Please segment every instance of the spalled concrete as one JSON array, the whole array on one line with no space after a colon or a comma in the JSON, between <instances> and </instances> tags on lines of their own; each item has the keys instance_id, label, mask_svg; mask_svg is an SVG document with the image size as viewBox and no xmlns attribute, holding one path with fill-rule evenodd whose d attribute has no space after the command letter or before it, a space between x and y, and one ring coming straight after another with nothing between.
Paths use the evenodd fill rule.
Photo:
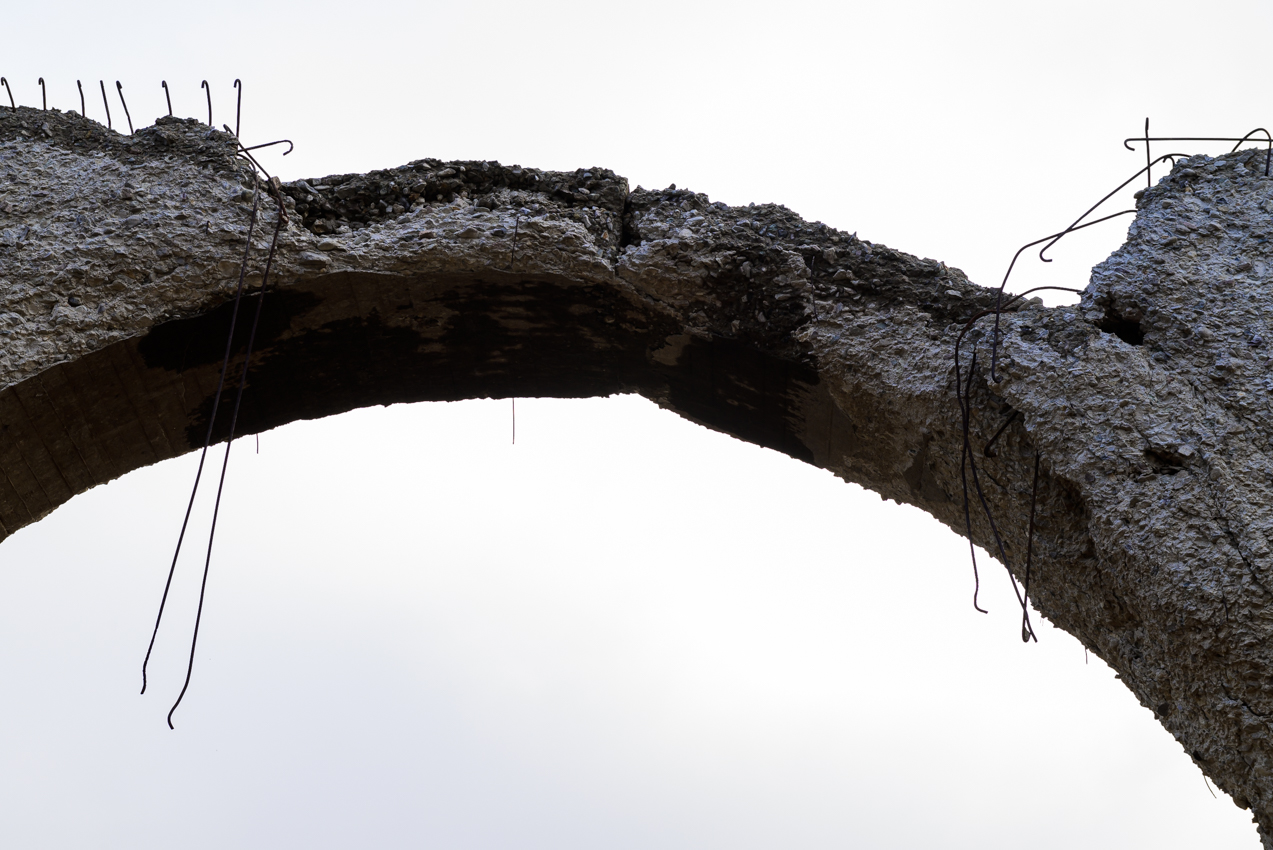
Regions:
<instances>
[{"instance_id":1,"label":"spalled concrete","mask_svg":"<svg viewBox=\"0 0 1273 850\"><path fill-rule=\"evenodd\" d=\"M969 317L994 305L994 295L948 267L858 239L775 206L729 208L686 190L629 191L625 180L602 168L557 174L490 163L423 160L399 169L284 184L288 212L240 420L240 434L373 404L495 396L586 396L635 391L695 421L777 450L924 510L964 534L961 415L955 399L954 341ZM963 350L978 352L970 426L988 506L1003 537L1009 568L1023 576L1036 456L1040 470L1030 592L1038 611L1106 660L1216 784L1254 814L1266 847L1273 848L1273 682L1270 532L1273 527L1270 366L1273 181L1263 177L1263 153L1186 160L1143 196L1127 244L1096 270L1079 306L1048 309L1029 301L1003 316L997 382L988 376L989 322L972 329ZM5 536L91 486L199 446L206 433L253 201L253 180L228 135L174 118L125 138L74 116L19 108L0 117L0 532ZM256 287L276 214L263 193L247 282ZM994 549L987 516L974 504L972 538ZM981 448L1015 411L991 458ZM233 365L242 363L246 323L240 323Z\"/></svg>"}]
</instances>

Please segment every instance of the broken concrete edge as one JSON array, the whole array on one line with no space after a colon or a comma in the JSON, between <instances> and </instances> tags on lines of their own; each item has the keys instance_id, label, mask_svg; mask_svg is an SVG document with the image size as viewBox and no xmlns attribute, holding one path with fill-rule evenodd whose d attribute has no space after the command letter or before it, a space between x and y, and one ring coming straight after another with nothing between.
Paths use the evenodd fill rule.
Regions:
<instances>
[{"instance_id":1,"label":"broken concrete edge","mask_svg":"<svg viewBox=\"0 0 1273 850\"><path fill-rule=\"evenodd\" d=\"M1207 258L1238 238L1232 217L1194 231L1165 205L1195 190L1252 191L1242 180L1250 151L1223 160L1192 157L1141 197L1127 244L1097 270L1080 306L1050 309L1029 303L1001 323L1002 380L992 385L982 374L972 383L974 447L984 443L1013 409L1022 414L1004 433L997 458L981 460L990 504L1013 571L1020 577L1033 457L1042 455L1033 597L1037 609L1105 659L1208 774L1264 825L1273 821L1269 736L1257 722L1271 695L1245 689L1249 671L1273 670L1259 613L1267 607L1254 569L1268 554L1242 541L1261 526L1235 515L1233 491L1261 497L1257 478L1225 483L1227 459L1246 454L1239 429L1209 425L1252 405L1240 392L1198 391L1199 407L1156 365L1174 358L1212 372L1217 350L1234 348L1224 325L1173 335L1171 317L1186 314L1180 300L1206 288L1213 305L1245 299L1262 277L1263 241L1241 242L1254 276L1245 284L1217 274ZM996 291L975 286L958 270L858 239L773 205L731 209L687 190L627 191L626 181L600 168L559 174L488 163L421 160L401 168L285 184L299 224L289 229L279 265L285 287L330 280L423 280L442 273L499 287L518 280L611 292L628 305L587 331L604 346L605 327L630 329L641 346L641 326L661 328L644 356L661 368L686 368L693 353L724 341L809 371L811 381L778 382L791 397L788 428L798 439L779 448L890 498L921 507L961 534L967 533L960 495L962 427L955 409L952 342L969 316L994 306ZM5 384L16 391L56 363L148 334L162 322L205 314L228 298L225 284L209 288L229 246L241 243L248 169L235 156L232 136L177 118L120 138L78 118L20 109L0 116L0 154L7 141L47 144L79 156L192 165L231 184L190 186L204 195L205 232L143 212L133 214L182 245L183 265L171 265L162 239L151 240L163 274L127 272L145 284L100 301L93 290L141 255L120 229L100 228L67 250L104 268L64 276L32 253L20 281L73 283L84 308L53 306L54 328L31 321L49 295L21 282L3 295L28 318L0 322L31 344ZM1181 510L1218 512L1223 524L1241 520L1233 552L1183 543L1171 524L1144 511L1168 490ZM1155 563L1173 546L1186 576L1210 560L1225 563L1218 602ZM654 400L695 421L765 444L680 398L652 389ZM101 196L103 215L159 203L125 186ZM973 511L971 538L991 550L995 536L985 517ZM1245 376L1245 361L1225 355L1224 381ZM21 201L32 222L48 215L31 192ZM986 357L990 338L984 325L967 338ZM1187 512L1178 517L1163 513L1192 534ZM1248 611L1239 627L1230 622L1229 610ZM1153 272L1163 264L1178 266L1171 276Z\"/></svg>"}]
</instances>

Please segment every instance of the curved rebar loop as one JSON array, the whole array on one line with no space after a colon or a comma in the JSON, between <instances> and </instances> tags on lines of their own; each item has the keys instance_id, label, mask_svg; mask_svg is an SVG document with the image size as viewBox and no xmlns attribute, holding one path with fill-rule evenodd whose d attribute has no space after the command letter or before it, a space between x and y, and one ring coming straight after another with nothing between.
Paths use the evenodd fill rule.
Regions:
<instances>
[{"instance_id":1,"label":"curved rebar loop","mask_svg":"<svg viewBox=\"0 0 1273 850\"><path fill-rule=\"evenodd\" d=\"M165 608L176 566L184 540L211 440L229 364L235 327L245 285L247 269L247 259L251 249L253 234L259 208L260 187L258 178L254 191L253 206L248 229L243 261L230 319L230 327L216 392L213 398L212 407L194 483L161 600L155 625L142 667L143 681L141 693L145 693L147 685L147 668Z\"/></svg>"},{"instance_id":2,"label":"curved rebar loop","mask_svg":"<svg viewBox=\"0 0 1273 850\"><path fill-rule=\"evenodd\" d=\"M205 89L207 95L208 117L208 125L213 127L212 116L212 105L210 91L210 87L206 79L201 82L201 88Z\"/></svg>"},{"instance_id":3,"label":"curved rebar loop","mask_svg":"<svg viewBox=\"0 0 1273 850\"><path fill-rule=\"evenodd\" d=\"M86 113L85 100L81 81L77 79L77 88L78 88L81 100L81 116L86 118Z\"/></svg>"},{"instance_id":4,"label":"curved rebar loop","mask_svg":"<svg viewBox=\"0 0 1273 850\"><path fill-rule=\"evenodd\" d=\"M1243 142L1248 141L1253 134L1263 132L1266 136L1266 141L1273 145L1273 134L1263 127L1259 127L1252 130L1239 139L1229 153L1236 153Z\"/></svg>"},{"instance_id":5,"label":"curved rebar loop","mask_svg":"<svg viewBox=\"0 0 1273 850\"><path fill-rule=\"evenodd\" d=\"M108 129L113 129L110 115L108 102L105 88L104 87L104 81L100 80L99 81L107 118Z\"/></svg>"},{"instance_id":6,"label":"curved rebar loop","mask_svg":"<svg viewBox=\"0 0 1273 850\"><path fill-rule=\"evenodd\" d=\"M1266 136L1268 143L1266 150L1266 161L1264 173L1264 177L1270 177L1270 166L1273 161L1273 135L1267 129L1260 127L1249 132L1236 143L1230 153L1236 152L1243 142L1247 141L1252 135L1259 132L1263 132Z\"/></svg>"},{"instance_id":7,"label":"curved rebar loop","mask_svg":"<svg viewBox=\"0 0 1273 850\"><path fill-rule=\"evenodd\" d=\"M168 117L173 117L173 112L171 102L169 89L165 80L161 81L161 85L164 90L168 108Z\"/></svg>"},{"instance_id":8,"label":"curved rebar loop","mask_svg":"<svg viewBox=\"0 0 1273 850\"><path fill-rule=\"evenodd\" d=\"M47 112L47 94L45 81L43 77L39 77L38 82L42 92L42 109Z\"/></svg>"},{"instance_id":9,"label":"curved rebar loop","mask_svg":"<svg viewBox=\"0 0 1273 850\"><path fill-rule=\"evenodd\" d=\"M239 138L240 132L242 89L241 80L236 78L233 85L237 92L236 115L236 122L234 134L236 138Z\"/></svg>"},{"instance_id":10,"label":"curved rebar loop","mask_svg":"<svg viewBox=\"0 0 1273 850\"><path fill-rule=\"evenodd\" d=\"M169 727L173 730L172 716L182 701L191 681L199 628L206 590L217 520L231 448L234 440L239 414L269 278L280 232L287 219L283 196L274 185L269 187L278 205L277 218L272 240L263 275L237 390L215 502L201 587L188 662L188 668L183 688L170 710L167 719ZM246 255L243 268L246 272Z\"/></svg>"},{"instance_id":11,"label":"curved rebar loop","mask_svg":"<svg viewBox=\"0 0 1273 850\"><path fill-rule=\"evenodd\" d=\"M118 79L116 83L118 95L120 97L126 116L130 132L130 135L133 134L133 127L131 123L131 118L122 91L122 84Z\"/></svg>"},{"instance_id":12,"label":"curved rebar loop","mask_svg":"<svg viewBox=\"0 0 1273 850\"><path fill-rule=\"evenodd\" d=\"M998 339L999 317L1002 312L1027 295L1039 291L1064 291L1073 293L1082 294L1083 290L1074 288L1048 285L1035 287L1013 296L1006 302L1002 302L1003 292L1003 287L1001 284L995 308L977 313L961 333L958 339L962 340L963 335L972 327L971 323L979 320L989 315L995 315L996 319L995 326L994 343L997 348ZM1075 229L1095 225L1118 215L1127 214L1126 211L1087 223ZM958 363L959 343L957 339L956 348L956 359ZM992 364L991 380L997 382ZM1024 246L1021 250L1029 247L1035 243Z\"/></svg>"},{"instance_id":13,"label":"curved rebar loop","mask_svg":"<svg viewBox=\"0 0 1273 850\"><path fill-rule=\"evenodd\" d=\"M2 84L8 93L11 104L11 110L16 111L16 105L8 82L6 78L0 76L0 84Z\"/></svg>"}]
</instances>

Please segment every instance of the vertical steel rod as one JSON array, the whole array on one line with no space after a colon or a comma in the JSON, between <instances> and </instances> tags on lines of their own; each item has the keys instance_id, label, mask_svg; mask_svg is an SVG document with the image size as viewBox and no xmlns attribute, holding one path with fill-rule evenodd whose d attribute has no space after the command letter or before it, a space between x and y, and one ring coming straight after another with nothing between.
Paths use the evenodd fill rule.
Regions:
<instances>
[{"instance_id":1,"label":"vertical steel rod","mask_svg":"<svg viewBox=\"0 0 1273 850\"><path fill-rule=\"evenodd\" d=\"M99 83L107 117L108 129L113 129L110 116L108 102L106 92L104 86L104 81L99 80Z\"/></svg>"},{"instance_id":2,"label":"vertical steel rod","mask_svg":"<svg viewBox=\"0 0 1273 850\"><path fill-rule=\"evenodd\" d=\"M131 123L131 117L122 93L122 84L117 79L117 91L124 109L126 116L130 132L130 135L133 134L133 127Z\"/></svg>"}]
</instances>

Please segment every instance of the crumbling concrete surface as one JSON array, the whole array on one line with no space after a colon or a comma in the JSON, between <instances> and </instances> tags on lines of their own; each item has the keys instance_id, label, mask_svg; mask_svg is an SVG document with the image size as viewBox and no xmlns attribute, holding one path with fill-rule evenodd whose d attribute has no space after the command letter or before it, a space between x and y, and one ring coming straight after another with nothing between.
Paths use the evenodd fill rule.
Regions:
<instances>
[{"instance_id":1,"label":"crumbling concrete surface","mask_svg":"<svg viewBox=\"0 0 1273 850\"><path fill-rule=\"evenodd\" d=\"M637 391L690 419L821 466L892 499L916 505L963 534L962 428L952 356L957 333L995 297L940 262L917 259L770 206L729 208L686 190L642 191L603 168L557 174L491 163L424 160L393 170L284 184L288 212L240 417L240 434L372 404L494 396L584 396ZM1215 783L1255 815L1266 847L1273 848L1273 556L1273 504L1270 257L1273 193L1260 152L1185 160L1143 196L1127 243L1096 270L1079 306L1048 309L1029 301L1003 316L996 381L989 376L990 323L976 325L963 347L979 356L970 386L972 447L1011 571L1023 576L1036 456L1040 465L1030 594L1038 611L1105 660ZM70 115L21 109L0 114L0 531L11 533L93 485L201 445L207 430L241 261L247 249L250 292L257 287L276 213L266 192L250 249L246 242L255 186L229 135L173 118L126 138ZM987 515L973 502L972 539L994 550ZM231 368L242 365L248 321L239 322ZM982 447L1011 418L991 457Z\"/></svg>"}]
</instances>

